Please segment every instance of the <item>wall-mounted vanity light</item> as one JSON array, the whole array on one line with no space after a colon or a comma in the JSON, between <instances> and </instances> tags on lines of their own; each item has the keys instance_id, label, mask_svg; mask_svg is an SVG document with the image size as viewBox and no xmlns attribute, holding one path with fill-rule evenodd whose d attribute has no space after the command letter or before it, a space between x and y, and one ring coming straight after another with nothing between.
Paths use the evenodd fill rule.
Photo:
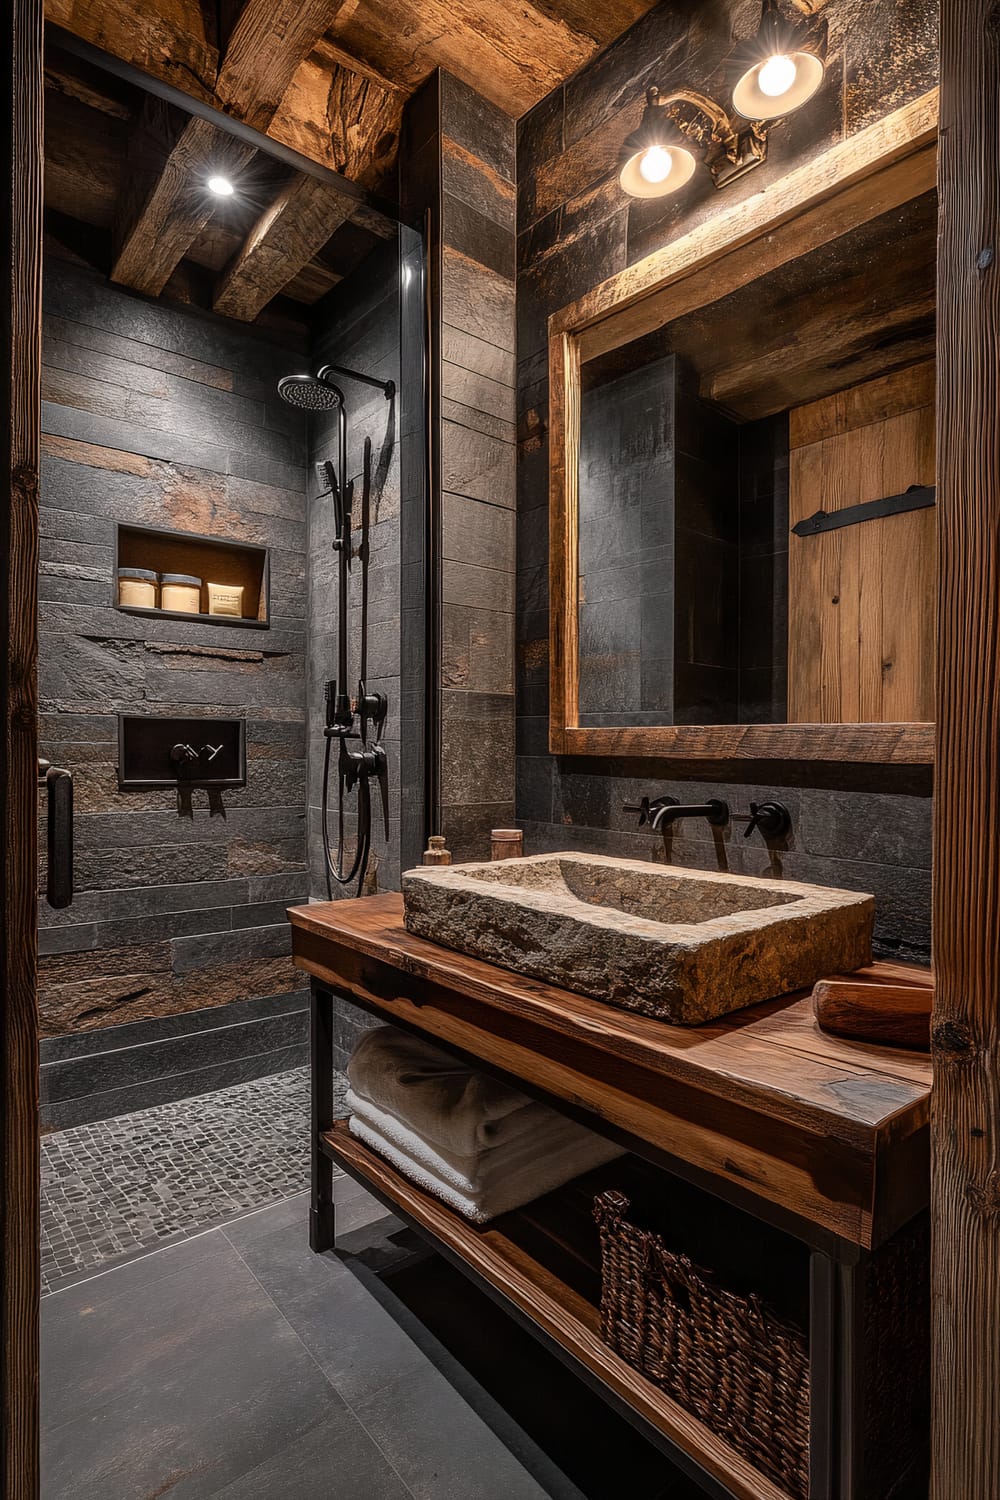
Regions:
<instances>
[{"instance_id":1,"label":"wall-mounted vanity light","mask_svg":"<svg viewBox=\"0 0 1000 1500\"><path fill-rule=\"evenodd\" d=\"M619 179L623 190L633 197L652 198L674 193L691 179L699 157L720 189L766 159L768 130L772 122L782 118L811 99L823 81L827 42L826 19L806 15L790 17L782 13L778 0L763 0L761 20L756 35L737 46L726 69L735 80L732 96L733 115L701 92L679 87L662 96L655 86L646 91L646 106L639 128L626 138L619 157Z\"/></svg>"}]
</instances>

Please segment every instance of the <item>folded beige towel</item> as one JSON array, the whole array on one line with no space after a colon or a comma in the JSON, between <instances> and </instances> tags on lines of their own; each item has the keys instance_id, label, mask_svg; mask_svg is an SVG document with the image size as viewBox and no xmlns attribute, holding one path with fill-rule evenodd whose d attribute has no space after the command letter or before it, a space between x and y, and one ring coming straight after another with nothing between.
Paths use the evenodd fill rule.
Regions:
<instances>
[{"instance_id":1,"label":"folded beige towel","mask_svg":"<svg viewBox=\"0 0 1000 1500\"><path fill-rule=\"evenodd\" d=\"M456 1157L471 1157L535 1125L536 1117L521 1112L539 1108L527 1096L456 1059L423 1040L386 1025L363 1034L348 1064L348 1076L354 1094L403 1120L422 1138Z\"/></svg>"},{"instance_id":2,"label":"folded beige towel","mask_svg":"<svg viewBox=\"0 0 1000 1500\"><path fill-rule=\"evenodd\" d=\"M576 1161L575 1152L590 1164L592 1157L604 1162L622 1154L622 1149L541 1103L528 1105L534 1127L499 1145L470 1156L459 1156L421 1138L407 1122L349 1091L344 1101L351 1118L360 1120L408 1157L418 1158L441 1179L465 1194L491 1196L505 1181L535 1170L561 1172L563 1160ZM589 1168L579 1167L571 1176Z\"/></svg>"},{"instance_id":3,"label":"folded beige towel","mask_svg":"<svg viewBox=\"0 0 1000 1500\"><path fill-rule=\"evenodd\" d=\"M552 1191L575 1178L623 1154L621 1147L569 1121L561 1121L567 1131L553 1132L549 1145L542 1145L530 1134L508 1146L501 1146L469 1160L468 1171L463 1170L461 1160L443 1155L392 1117L356 1100L359 1110L349 1117L350 1132L397 1168L406 1177L476 1223L484 1223Z\"/></svg>"}]
</instances>

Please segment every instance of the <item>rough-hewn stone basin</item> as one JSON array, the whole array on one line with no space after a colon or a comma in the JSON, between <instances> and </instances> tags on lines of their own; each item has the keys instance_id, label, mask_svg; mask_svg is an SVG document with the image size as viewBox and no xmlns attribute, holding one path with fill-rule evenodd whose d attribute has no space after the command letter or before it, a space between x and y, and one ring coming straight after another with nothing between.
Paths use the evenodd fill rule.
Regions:
<instances>
[{"instance_id":1,"label":"rough-hewn stone basin","mask_svg":"<svg viewBox=\"0 0 1000 1500\"><path fill-rule=\"evenodd\" d=\"M619 1007L691 1025L810 984L827 974L850 971L870 962L874 898L870 895L790 882L659 866L640 861L568 852L499 862L410 870L402 878L407 929L448 947Z\"/></svg>"}]
</instances>

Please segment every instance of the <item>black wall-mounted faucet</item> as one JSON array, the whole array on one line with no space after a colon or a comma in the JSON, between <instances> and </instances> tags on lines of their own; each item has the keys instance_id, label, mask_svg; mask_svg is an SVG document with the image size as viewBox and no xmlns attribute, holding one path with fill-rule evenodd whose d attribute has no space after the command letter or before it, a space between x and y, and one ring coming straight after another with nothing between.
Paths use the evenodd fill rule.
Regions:
<instances>
[{"instance_id":1,"label":"black wall-mounted faucet","mask_svg":"<svg viewBox=\"0 0 1000 1500\"><path fill-rule=\"evenodd\" d=\"M783 839L791 830L791 817L785 805L775 800L769 800L761 803L751 802L749 814L732 814L727 803L721 799L711 799L701 804L681 804L677 798L665 796L652 800L644 796L639 804L624 804L624 810L640 813L638 827L648 826L654 831L659 831L681 820L702 817L713 827L725 827L730 821L747 822L744 838L750 838L757 829L767 839Z\"/></svg>"},{"instance_id":2,"label":"black wall-mounted faucet","mask_svg":"<svg viewBox=\"0 0 1000 1500\"><path fill-rule=\"evenodd\" d=\"M730 820L729 804L720 799L711 799L702 804L683 805L676 798L665 796L652 801L644 796L640 804L625 804L625 811L639 811L639 827L649 825L654 832L683 819L703 817L714 827L724 827Z\"/></svg>"}]
</instances>

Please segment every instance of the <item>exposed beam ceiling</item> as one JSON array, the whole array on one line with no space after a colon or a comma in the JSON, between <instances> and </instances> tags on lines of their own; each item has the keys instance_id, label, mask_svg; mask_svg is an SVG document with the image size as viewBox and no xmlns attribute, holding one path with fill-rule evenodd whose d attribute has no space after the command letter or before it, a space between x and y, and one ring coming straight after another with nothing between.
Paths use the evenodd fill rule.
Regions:
<instances>
[{"instance_id":1,"label":"exposed beam ceiling","mask_svg":"<svg viewBox=\"0 0 1000 1500\"><path fill-rule=\"evenodd\" d=\"M82 38L195 96L363 186L385 191L394 168L403 104L435 68L442 66L510 114L519 116L653 7L654 0L350 0L244 0L228 0L223 9L200 0L46 0L46 17ZM237 174L248 166L247 151L206 121L174 121L164 109L150 106L136 126L127 178L115 216L112 278L154 296L164 288L178 264L202 238L216 209L201 187L211 169ZM358 204L327 187L287 184L265 205L217 285L215 306L233 316L251 318L285 286L316 284L309 271L322 230L358 218ZM292 205L304 218L298 234L292 229ZM236 17L227 39L218 28L231 15Z\"/></svg>"},{"instance_id":2,"label":"exposed beam ceiling","mask_svg":"<svg viewBox=\"0 0 1000 1500\"><path fill-rule=\"evenodd\" d=\"M127 179L116 211L114 229L114 256L110 279L151 296L159 294L214 212L215 204L205 187L205 180L213 171L235 177L255 155L253 150L202 119L183 117L155 98L147 98L129 144Z\"/></svg>"},{"instance_id":3,"label":"exposed beam ceiling","mask_svg":"<svg viewBox=\"0 0 1000 1500\"><path fill-rule=\"evenodd\" d=\"M214 211L214 204L203 183L212 172L237 176L253 157L254 151L202 119L179 117L156 99L148 100L130 151L129 179L115 221L115 252L110 279L150 295L158 295ZM234 26L215 81L216 101L257 129L266 131L297 69L330 22L337 0L247 0Z\"/></svg>"},{"instance_id":4,"label":"exposed beam ceiling","mask_svg":"<svg viewBox=\"0 0 1000 1500\"><path fill-rule=\"evenodd\" d=\"M653 0L489 0L326 0L326 58L316 49L320 68L334 62L409 95L436 67L444 67L512 115L519 115L651 9ZM85 0L46 0L46 17L88 41L204 99L214 99L219 68L217 51L197 0ZM296 111L294 99L306 102L316 90L302 79L300 88L283 100L277 128L265 127L282 139L309 135L310 118ZM243 118L244 102L231 94L229 110ZM333 166L327 153L315 158Z\"/></svg>"}]
</instances>

